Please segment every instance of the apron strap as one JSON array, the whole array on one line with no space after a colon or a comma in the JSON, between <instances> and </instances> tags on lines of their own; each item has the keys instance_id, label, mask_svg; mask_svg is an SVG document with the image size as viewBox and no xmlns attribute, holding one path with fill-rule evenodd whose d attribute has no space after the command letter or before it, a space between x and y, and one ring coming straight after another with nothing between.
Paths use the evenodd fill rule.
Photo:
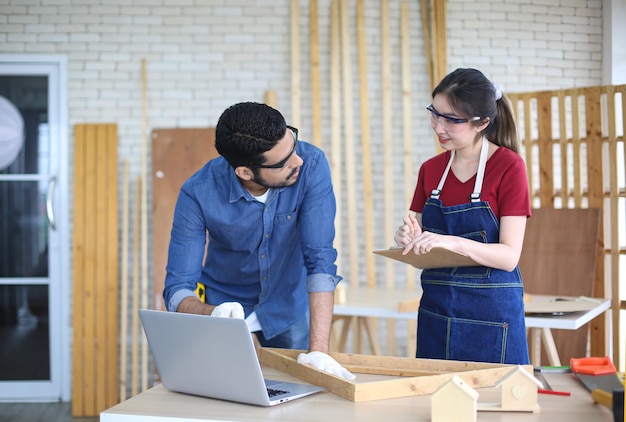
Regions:
<instances>
[{"instance_id":1,"label":"apron strap","mask_svg":"<svg viewBox=\"0 0 626 422\"><path fill-rule=\"evenodd\" d=\"M478 202L480 201L482 186L488 154L488 141L483 136L478 169L473 193L470 196L471 202ZM450 158L443 174L436 189L432 190L431 194L431 198L438 199L452 164L455 154L455 150L452 150Z\"/></svg>"},{"instance_id":2,"label":"apron strap","mask_svg":"<svg viewBox=\"0 0 626 422\"><path fill-rule=\"evenodd\" d=\"M471 202L479 202L481 194L486 164L487 159L488 155L488 141L483 136L481 150L479 161L479 164L474 188L474 192L470 196Z\"/></svg>"},{"instance_id":3,"label":"apron strap","mask_svg":"<svg viewBox=\"0 0 626 422\"><path fill-rule=\"evenodd\" d=\"M455 155L455 150L453 150L452 149L450 158L443 174L436 189L434 189L431 193L431 198L436 199L438 199L446 179L448 174L451 167L451 165Z\"/></svg>"}]
</instances>

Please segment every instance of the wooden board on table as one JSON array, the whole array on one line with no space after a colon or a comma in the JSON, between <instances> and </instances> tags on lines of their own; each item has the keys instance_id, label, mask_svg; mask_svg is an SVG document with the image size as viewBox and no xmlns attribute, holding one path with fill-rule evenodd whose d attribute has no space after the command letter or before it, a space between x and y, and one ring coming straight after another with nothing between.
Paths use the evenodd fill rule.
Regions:
<instances>
[{"instance_id":1,"label":"wooden board on table","mask_svg":"<svg viewBox=\"0 0 626 422\"><path fill-rule=\"evenodd\" d=\"M494 386L517 365L430 359L424 359L339 353L329 354L345 368L358 377L352 382L319 370L311 366L297 363L297 356L303 351L262 347L257 350L261 363L289 374L309 383L324 387L328 391L353 402L359 402L420 395L433 393L456 374L472 388L477 388ZM525 364L524 369L532 374L532 366Z\"/></svg>"},{"instance_id":2,"label":"wooden board on table","mask_svg":"<svg viewBox=\"0 0 626 422\"><path fill-rule=\"evenodd\" d=\"M466 255L444 248L436 247L426 254L418 255L411 252L405 255L402 254L403 249L398 247L392 247L392 248L380 250L373 250L374 253L380 255L411 265L416 268L421 269L473 266L478 266L480 265Z\"/></svg>"}]
</instances>

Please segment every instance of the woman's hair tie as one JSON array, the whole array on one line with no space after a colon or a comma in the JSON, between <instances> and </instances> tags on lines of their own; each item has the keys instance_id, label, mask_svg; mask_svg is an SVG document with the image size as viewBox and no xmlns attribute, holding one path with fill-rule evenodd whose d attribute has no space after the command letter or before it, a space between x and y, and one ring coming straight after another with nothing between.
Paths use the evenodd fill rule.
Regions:
<instances>
[{"instance_id":1,"label":"woman's hair tie","mask_svg":"<svg viewBox=\"0 0 626 422\"><path fill-rule=\"evenodd\" d=\"M496 101L501 99L502 97L502 91L500 87L497 83L493 82L492 82L495 92L495 99Z\"/></svg>"}]
</instances>

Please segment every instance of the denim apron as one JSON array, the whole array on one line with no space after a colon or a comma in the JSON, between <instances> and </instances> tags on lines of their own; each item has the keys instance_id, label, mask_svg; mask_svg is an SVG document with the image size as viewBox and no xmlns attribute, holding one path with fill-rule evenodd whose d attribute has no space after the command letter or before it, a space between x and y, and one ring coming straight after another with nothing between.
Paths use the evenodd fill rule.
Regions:
<instances>
[{"instance_id":1,"label":"denim apron","mask_svg":"<svg viewBox=\"0 0 626 422\"><path fill-rule=\"evenodd\" d=\"M483 266L472 267L454 267L423 270L421 277L423 292L418 313L418 324L416 358L428 358L515 364L529 364L524 314L523 285L518 266L510 272ZM488 202L480 201L480 196L488 152L488 143L484 138L475 185L469 203L444 207L439 197L453 160L455 151L451 151L451 157L438 186L427 200L422 212L423 230L439 234L459 236L484 243L497 243L499 239L499 223L490 207Z\"/></svg>"}]
</instances>

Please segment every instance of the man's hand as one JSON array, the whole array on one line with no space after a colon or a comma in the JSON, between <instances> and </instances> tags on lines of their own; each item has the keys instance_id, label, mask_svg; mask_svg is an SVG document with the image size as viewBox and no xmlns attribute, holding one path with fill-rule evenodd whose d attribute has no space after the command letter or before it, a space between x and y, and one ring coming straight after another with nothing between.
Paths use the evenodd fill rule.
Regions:
<instances>
[{"instance_id":1,"label":"man's hand","mask_svg":"<svg viewBox=\"0 0 626 422\"><path fill-rule=\"evenodd\" d=\"M327 354L319 351L315 351L307 353L302 353L298 356L297 361L300 364L307 364L321 370L350 381L354 380L356 376L341 366L337 361Z\"/></svg>"},{"instance_id":2,"label":"man's hand","mask_svg":"<svg viewBox=\"0 0 626 422\"><path fill-rule=\"evenodd\" d=\"M244 319L245 315L244 310L241 304L237 302L225 302L215 307L210 316L232 318Z\"/></svg>"}]
</instances>

